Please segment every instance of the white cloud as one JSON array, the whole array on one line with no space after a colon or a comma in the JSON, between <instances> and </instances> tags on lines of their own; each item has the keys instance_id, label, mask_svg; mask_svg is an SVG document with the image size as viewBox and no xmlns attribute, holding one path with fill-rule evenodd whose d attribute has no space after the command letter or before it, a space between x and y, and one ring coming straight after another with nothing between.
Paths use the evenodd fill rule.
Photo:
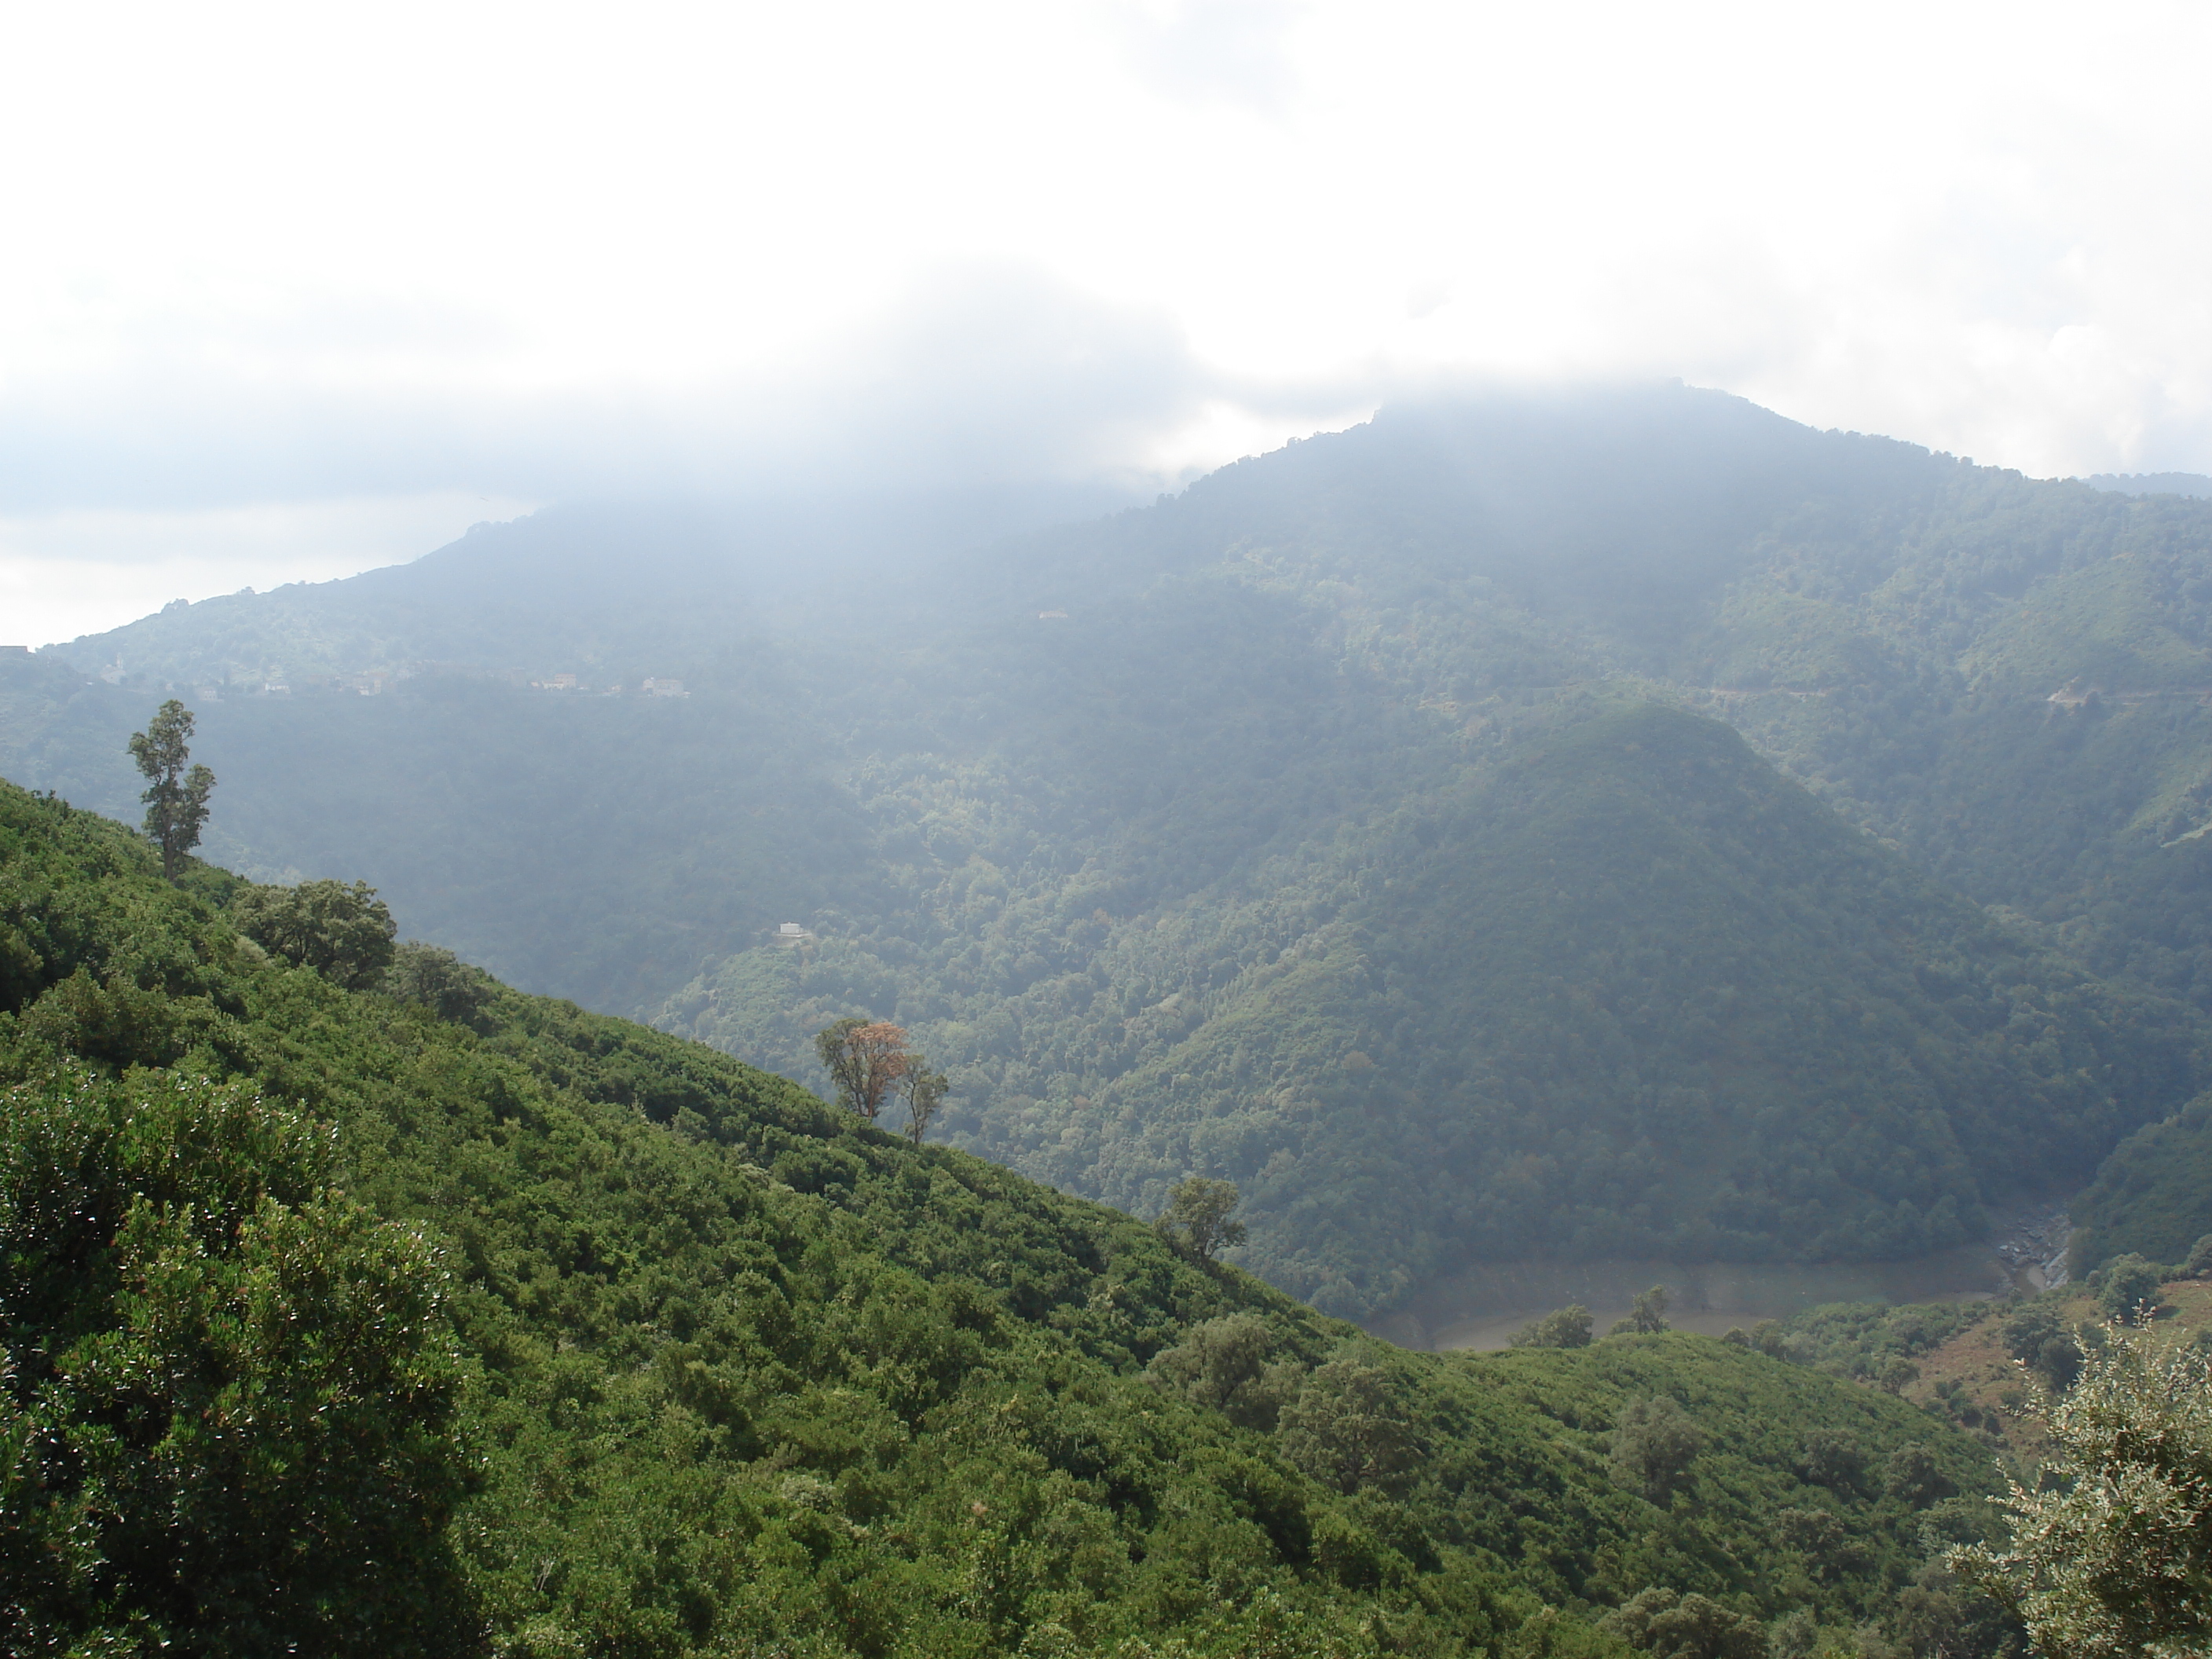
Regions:
<instances>
[{"instance_id":1,"label":"white cloud","mask_svg":"<svg viewBox=\"0 0 2212 1659\"><path fill-rule=\"evenodd\" d=\"M1443 373L1667 374L1742 392L1807 421L1883 431L2041 472L2212 467L2212 106L2197 86L2212 12L2170 0L2100 17L2055 4L1536 7L1382 0L1091 0L1091 3L583 6L395 0L374 9L267 4L15 8L0 25L0 513L178 512L459 492L538 500L605 490L937 471L960 481L1082 471L1179 472L1358 414L1392 386Z\"/></svg>"},{"instance_id":2,"label":"white cloud","mask_svg":"<svg viewBox=\"0 0 2212 1659\"><path fill-rule=\"evenodd\" d=\"M75 375L21 376L0 404L0 448L17 462L0 480L0 511L56 513L94 501L146 511L332 497L366 490L406 495L471 488L520 497L785 493L795 489L951 487L1116 475L1163 480L1214 455L1191 431L1213 429L1231 408L1296 421L1364 410L1375 379L1279 384L1222 374L1196 357L1175 316L1162 306L1102 302L1028 265L996 262L927 270L890 305L738 368L715 368L673 384L634 375L540 388L382 374L375 384L276 374L252 349L144 350ZM399 351L418 349L417 337L394 325L386 330Z\"/></svg>"},{"instance_id":3,"label":"white cloud","mask_svg":"<svg viewBox=\"0 0 2212 1659\"><path fill-rule=\"evenodd\" d=\"M1126 58L1139 82L1168 97L1202 104L1218 101L1270 116L1280 113L1298 78L1289 52L1289 34L1306 8L1284 0L1171 0L1166 4L1127 3L1118 9Z\"/></svg>"}]
</instances>

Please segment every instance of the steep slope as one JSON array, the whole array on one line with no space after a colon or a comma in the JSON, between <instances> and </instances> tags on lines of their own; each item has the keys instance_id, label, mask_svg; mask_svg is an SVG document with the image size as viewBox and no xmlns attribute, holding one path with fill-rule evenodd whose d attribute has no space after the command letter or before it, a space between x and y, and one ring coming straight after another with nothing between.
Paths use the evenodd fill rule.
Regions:
<instances>
[{"instance_id":1,"label":"steep slope","mask_svg":"<svg viewBox=\"0 0 2212 1659\"><path fill-rule=\"evenodd\" d=\"M2128 975L2212 1008L2195 843L2212 795L2212 503L2172 496L2127 497L1992 475L1961 479L1939 511L1907 519L1869 547L1856 574L1853 550L1778 536L1760 568L1735 583L1706 641L1715 690L1678 692L1686 704L1728 720L1780 764L1969 896L2045 921L2097 972Z\"/></svg>"},{"instance_id":2,"label":"steep slope","mask_svg":"<svg viewBox=\"0 0 2212 1659\"><path fill-rule=\"evenodd\" d=\"M1064 1143L1099 1160L1075 1185L1135 1196L1133 1175L1214 1169L1247 1182L1262 1221L1249 1261L1323 1304L1364 1310L1393 1297L1390 1273L1524 1255L1826 1261L1911 1256L1980 1235L1982 1199L2085 1173L2149 1103L2182 1098L2203 1063L2191 1021L2149 1000L2117 994L1996 927L1776 776L1725 729L1643 705L1562 726L1462 798L1405 821L1361 861L1362 890L1335 921L1209 999L1192 1034L1097 1091L1100 1104Z\"/></svg>"},{"instance_id":3,"label":"steep slope","mask_svg":"<svg viewBox=\"0 0 2212 1659\"><path fill-rule=\"evenodd\" d=\"M1834 1626L1891 1617L1931 1537L1972 1532L1995 1472L1973 1444L1894 1400L1721 1343L1663 1335L1475 1360L1388 1352L1234 1270L1176 1255L1152 1229L951 1151L908 1146L714 1051L447 969L449 1018L396 995L347 990L243 939L224 918L241 884L204 866L168 888L146 847L113 824L0 785L0 1322L9 1361L0 1408L3 1638L12 1650L105 1650L635 1655L1138 1653L1124 1638L1184 1642L1193 1653L1447 1653L1624 1650L1546 1603L1595 1616L1650 1585L1710 1596L1749 1631L1795 1608ZM1695 1431L1607 1474L1615 1427L1662 1395ZM1936 1580L1912 1606L2002 1640Z\"/></svg>"},{"instance_id":4,"label":"steep slope","mask_svg":"<svg viewBox=\"0 0 2212 1659\"><path fill-rule=\"evenodd\" d=\"M2071 1207L2075 1230L2071 1252L2078 1277L2118 1255L2132 1253L2164 1266L2185 1263L2197 1241L2212 1233L2212 1097L2199 1097L2170 1117L2142 1128L2117 1147Z\"/></svg>"}]
</instances>

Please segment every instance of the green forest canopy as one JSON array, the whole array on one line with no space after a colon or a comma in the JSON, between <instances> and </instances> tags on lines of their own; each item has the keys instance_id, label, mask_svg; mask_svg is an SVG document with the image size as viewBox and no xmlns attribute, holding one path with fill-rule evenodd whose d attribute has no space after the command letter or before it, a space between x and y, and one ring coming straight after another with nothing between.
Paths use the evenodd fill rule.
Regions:
<instances>
[{"instance_id":1,"label":"green forest canopy","mask_svg":"<svg viewBox=\"0 0 2212 1659\"><path fill-rule=\"evenodd\" d=\"M483 981L448 1017L395 989L349 989L237 932L227 919L258 890L198 863L170 886L149 845L108 820L0 787L0 1305L9 1368L0 1398L0 1644L13 1650L264 1652L570 1654L1411 1653L1626 1652L1609 1608L1636 1601L1636 1630L1692 1594L1747 1631L1800 1615L1838 1631L1868 1620L1999 1653L2005 1634L1928 1565L1930 1547L1979 1532L1995 1472L1975 1443L1887 1395L1723 1343L1670 1334L1489 1358L1406 1354L1371 1342L1237 1270L1177 1255L1155 1230L948 1148L913 1146L712 1049ZM1662 1490L1623 1482L1621 1433L1662 1395L1695 1429ZM1242 1354L1266 1374L1266 1401L1218 1357Z\"/></svg>"}]
</instances>

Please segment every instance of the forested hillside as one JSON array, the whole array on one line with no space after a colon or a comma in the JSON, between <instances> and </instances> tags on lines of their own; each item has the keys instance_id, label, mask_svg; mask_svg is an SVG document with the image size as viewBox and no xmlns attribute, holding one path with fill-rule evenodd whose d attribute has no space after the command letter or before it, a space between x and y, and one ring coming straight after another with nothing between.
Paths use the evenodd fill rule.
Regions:
<instances>
[{"instance_id":1,"label":"forested hillside","mask_svg":"<svg viewBox=\"0 0 2212 1659\"><path fill-rule=\"evenodd\" d=\"M1928 1563L1930 1551L1984 1529L1994 1468L1971 1439L1892 1397L1736 1346L1669 1334L1480 1358L1395 1352L1137 1222L949 1149L912 1146L701 1045L508 989L431 949L390 951L376 928L308 927L306 897L194 865L171 887L149 846L112 822L0 785L0 1646L11 1652L599 1655L1621 1655L1692 1630L1747 1649L1868 1628L1921 1652L2011 1653L2008 1628Z\"/></svg>"},{"instance_id":2,"label":"forested hillside","mask_svg":"<svg viewBox=\"0 0 2212 1659\"><path fill-rule=\"evenodd\" d=\"M2165 1111L2201 1086L2197 1028L2171 1004L2108 989L1989 922L1778 777L1722 727L1643 705L1560 722L1466 793L1376 827L1301 881L1267 865L1228 895L1100 951L1099 967L973 1006L1044 1051L1064 1081L1012 1118L981 1120L976 1144L1062 1183L1147 1208L1188 1168L1230 1175L1252 1194L1255 1267L1329 1310L1360 1315L1462 1253L1829 1259L1914 1254L1978 1235L1980 1195L2087 1167L2152 1104ZM690 1018L700 1032L774 998L805 1017L884 999L856 946L828 944L744 957ZM745 1034L763 1048L799 1034L773 1027ZM859 941L879 963L895 947L880 934ZM772 975L767 994L736 974Z\"/></svg>"},{"instance_id":3,"label":"forested hillside","mask_svg":"<svg viewBox=\"0 0 2212 1659\"><path fill-rule=\"evenodd\" d=\"M411 933L443 939L520 984L653 1021L806 1080L812 1030L847 1013L897 1019L952 1077L945 1134L1066 1188L1149 1210L1187 1172L1234 1176L1252 1193L1251 1265L1334 1311L1363 1314L1472 1252L1897 1255L1972 1234L1991 1199L2085 1181L2112 1144L2200 1090L2212 933L2200 870L2212 808L2211 502L2027 480L1881 439L1812 431L1718 394L1659 388L1411 408L1226 469L1149 509L762 596L739 580L758 550L710 525L607 512L540 514L371 580L210 602L3 668L0 765L83 803L128 805L121 743L161 685L201 686L202 751L221 778L210 850L264 879L337 872L374 879Z\"/></svg>"},{"instance_id":4,"label":"forested hillside","mask_svg":"<svg viewBox=\"0 0 2212 1659\"><path fill-rule=\"evenodd\" d=\"M2197 1099L2172 1117L2146 1127L2122 1143L2100 1168L2097 1178L2075 1200L2074 1255L2078 1268L2086 1271L2116 1255L2132 1254L2161 1265L2187 1262L2197 1243L2212 1232L2212 1095Z\"/></svg>"}]
</instances>

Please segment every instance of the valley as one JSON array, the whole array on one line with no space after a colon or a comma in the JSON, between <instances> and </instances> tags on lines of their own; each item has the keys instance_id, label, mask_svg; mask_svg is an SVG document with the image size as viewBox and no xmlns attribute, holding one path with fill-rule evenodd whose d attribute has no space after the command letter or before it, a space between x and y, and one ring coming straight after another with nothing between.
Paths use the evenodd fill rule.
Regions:
<instances>
[{"instance_id":1,"label":"valley","mask_svg":"<svg viewBox=\"0 0 2212 1659\"><path fill-rule=\"evenodd\" d=\"M2025 479L1886 441L1799 428L1736 400L1675 387L1408 409L1229 468L1151 507L971 549L852 550L815 591L758 583L747 531L700 517L541 514L359 582L208 602L0 670L0 771L88 805L127 805L118 741L157 685L289 684L287 696L227 696L202 707L203 750L224 781L209 850L263 880L337 872L378 885L403 924L532 990L637 1018L815 1085L812 1031L848 1014L896 1019L951 1078L939 1133L1053 1185L1149 1213L1186 1174L1231 1178L1246 1193L1254 1270L1340 1317L1470 1319L1497 1297L1444 1290L1480 1264L1643 1260L1792 1273L1930 1259L1986 1238L2002 1194L2084 1184L2121 1139L2185 1104L2208 1081L2204 802L2212 799L2212 715L2185 693L2211 676L2212 505ZM680 679L683 699L530 692L556 668L602 685ZM390 672L369 697L344 676Z\"/></svg>"},{"instance_id":2,"label":"valley","mask_svg":"<svg viewBox=\"0 0 2212 1659\"><path fill-rule=\"evenodd\" d=\"M2212 8L1577 8L1305 0L529 6L15 6L5 22L0 342L0 1659L2212 1659Z\"/></svg>"},{"instance_id":3,"label":"valley","mask_svg":"<svg viewBox=\"0 0 2212 1659\"><path fill-rule=\"evenodd\" d=\"M1675 1328L1715 1337L1765 1321L1786 1321L1829 1304L1980 1304L2037 1294L2068 1283L2067 1244L2074 1231L2065 1208L2046 1200L1996 1207L1987 1239L1917 1255L1851 1263L1711 1261L1686 1263L1642 1259L1543 1262L1519 1261L1466 1269L1419 1286L1398 1306L1366 1322L1371 1334L1413 1349L1493 1351L1504 1348L1529 1322L1565 1305L1584 1305L1601 1332L1630 1316L1636 1297L1657 1284L1669 1291L1668 1322Z\"/></svg>"},{"instance_id":4,"label":"valley","mask_svg":"<svg viewBox=\"0 0 2212 1659\"><path fill-rule=\"evenodd\" d=\"M1405 1347L1428 1350L1499 1351L1529 1322L1569 1304L1587 1306L1601 1332L1629 1316L1635 1297L1657 1283L1669 1290L1668 1322L1677 1328L1713 1337L1766 1320L1784 1320L1830 1304L1929 1304L1990 1300L2014 1287L2000 1261L1984 1244L1960 1245L1918 1257L1863 1263L1764 1264L1724 1261L1687 1264L1644 1260L1597 1260L1553 1265L1523 1262L1466 1271L1419 1287L1400 1307L1368 1322L1371 1333Z\"/></svg>"}]
</instances>

